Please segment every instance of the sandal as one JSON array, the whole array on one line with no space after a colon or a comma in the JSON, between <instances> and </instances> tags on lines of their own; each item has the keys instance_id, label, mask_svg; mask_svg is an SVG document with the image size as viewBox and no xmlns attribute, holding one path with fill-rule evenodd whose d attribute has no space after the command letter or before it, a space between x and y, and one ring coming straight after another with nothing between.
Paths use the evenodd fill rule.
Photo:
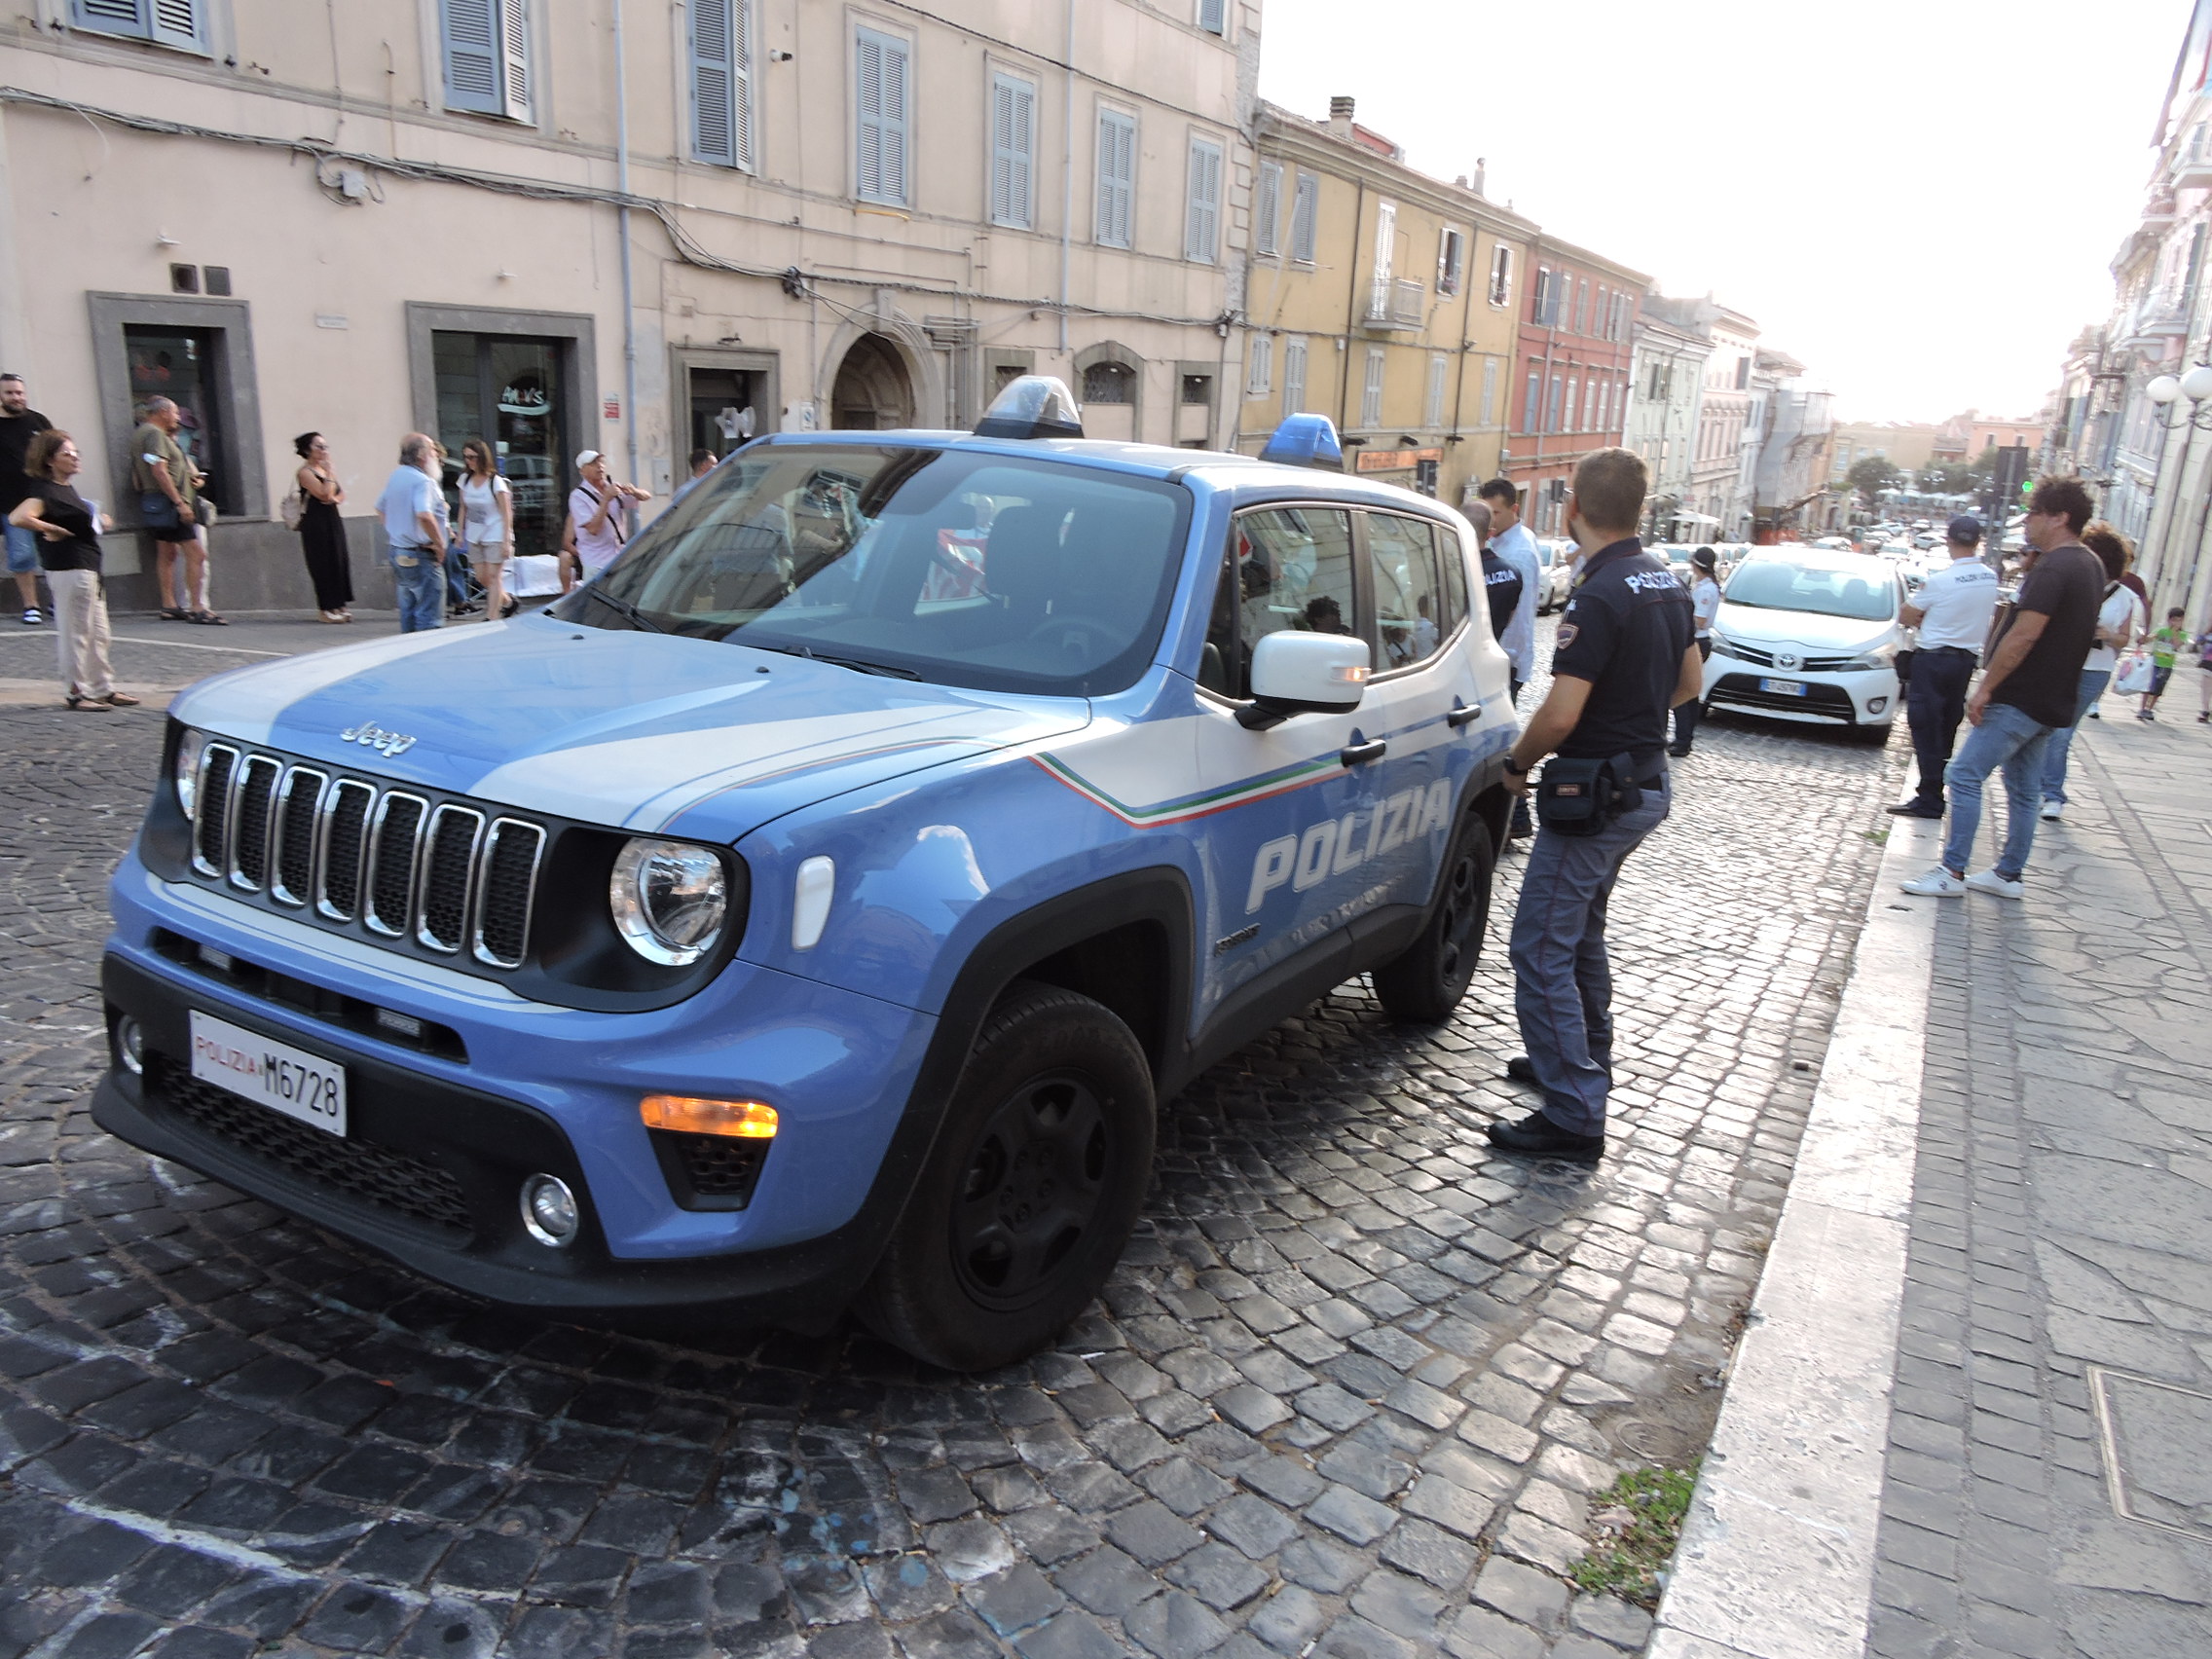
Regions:
<instances>
[{"instance_id":1,"label":"sandal","mask_svg":"<svg viewBox=\"0 0 2212 1659\"><path fill-rule=\"evenodd\" d=\"M141 700L129 694L116 690L103 699L96 699L110 707L119 708L140 706Z\"/></svg>"},{"instance_id":2,"label":"sandal","mask_svg":"<svg viewBox=\"0 0 2212 1659\"><path fill-rule=\"evenodd\" d=\"M199 610L189 613L186 619L191 622L203 625L227 625L227 618L211 611Z\"/></svg>"},{"instance_id":3,"label":"sandal","mask_svg":"<svg viewBox=\"0 0 2212 1659\"><path fill-rule=\"evenodd\" d=\"M105 700L85 697L71 691L65 695L65 707L72 712L111 712L112 705Z\"/></svg>"},{"instance_id":4,"label":"sandal","mask_svg":"<svg viewBox=\"0 0 2212 1659\"><path fill-rule=\"evenodd\" d=\"M159 614L161 620L181 622L193 620L192 614L184 609L172 607L163 608Z\"/></svg>"}]
</instances>

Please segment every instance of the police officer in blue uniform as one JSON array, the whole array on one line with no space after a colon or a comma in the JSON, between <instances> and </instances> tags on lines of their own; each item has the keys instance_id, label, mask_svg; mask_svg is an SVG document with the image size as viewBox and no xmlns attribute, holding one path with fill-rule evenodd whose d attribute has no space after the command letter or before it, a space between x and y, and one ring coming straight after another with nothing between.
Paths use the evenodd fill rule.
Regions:
<instances>
[{"instance_id":1,"label":"police officer in blue uniform","mask_svg":"<svg viewBox=\"0 0 2212 1659\"><path fill-rule=\"evenodd\" d=\"M1611 1052L1611 982L1604 934L1609 897L1624 861L1669 814L1671 793L1665 750L1669 711L1700 694L1703 675L1690 598L1664 563L1642 552L1636 533L1649 483L1645 463L1633 452L1613 447L1585 457L1575 474L1567 526L1581 549L1573 591L1556 634L1552 686L1505 762L1509 788L1527 793L1531 769L1549 755L1536 793L1539 828L1522 883L1511 939L1517 1013L1527 1053L1507 1070L1541 1088L1543 1106L1523 1121L1489 1125L1491 1142L1507 1152L1594 1162L1604 1153Z\"/></svg>"}]
</instances>

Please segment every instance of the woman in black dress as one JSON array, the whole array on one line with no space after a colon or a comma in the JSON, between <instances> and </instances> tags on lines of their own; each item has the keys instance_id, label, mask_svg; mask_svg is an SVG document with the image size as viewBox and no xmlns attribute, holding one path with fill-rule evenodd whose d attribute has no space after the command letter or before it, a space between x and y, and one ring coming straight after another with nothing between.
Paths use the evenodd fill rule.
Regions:
<instances>
[{"instance_id":1,"label":"woman in black dress","mask_svg":"<svg viewBox=\"0 0 2212 1659\"><path fill-rule=\"evenodd\" d=\"M79 495L71 482L82 470L81 456L69 433L52 428L34 435L23 461L30 494L9 513L9 523L37 536L39 558L55 600L58 654L68 709L95 713L136 705L140 700L115 688L109 659L109 626L101 578L100 535L104 514Z\"/></svg>"},{"instance_id":2,"label":"woman in black dress","mask_svg":"<svg viewBox=\"0 0 2212 1659\"><path fill-rule=\"evenodd\" d=\"M295 439L295 449L304 461L295 474L303 508L298 528L320 617L326 623L351 622L349 608L352 596L347 545L339 508L346 495L336 478L327 443L319 432L307 432Z\"/></svg>"}]
</instances>

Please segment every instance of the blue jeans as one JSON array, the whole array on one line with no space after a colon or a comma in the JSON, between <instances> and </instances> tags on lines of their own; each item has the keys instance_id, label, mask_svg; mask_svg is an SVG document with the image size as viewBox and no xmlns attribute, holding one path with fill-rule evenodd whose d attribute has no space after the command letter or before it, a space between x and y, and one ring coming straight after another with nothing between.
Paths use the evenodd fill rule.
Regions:
<instances>
[{"instance_id":1,"label":"blue jeans","mask_svg":"<svg viewBox=\"0 0 2212 1659\"><path fill-rule=\"evenodd\" d=\"M27 528L7 524L5 528L6 570L12 574L33 571L39 569L36 534Z\"/></svg>"},{"instance_id":2,"label":"blue jeans","mask_svg":"<svg viewBox=\"0 0 2212 1659\"><path fill-rule=\"evenodd\" d=\"M407 633L441 627L444 620L444 573L434 549L424 549L415 555L418 561L413 567L393 563L400 633Z\"/></svg>"},{"instance_id":3,"label":"blue jeans","mask_svg":"<svg viewBox=\"0 0 2212 1659\"><path fill-rule=\"evenodd\" d=\"M445 567L447 593L451 607L458 608L468 603L469 565L465 545L458 541L449 544Z\"/></svg>"},{"instance_id":4,"label":"blue jeans","mask_svg":"<svg viewBox=\"0 0 2212 1659\"><path fill-rule=\"evenodd\" d=\"M2083 670L2076 714L2073 723L2052 732L2047 745L2042 778L2042 793L2046 801L2063 805L2068 799L2064 787L2071 743L2082 721L2105 691L2112 677L2112 670Z\"/></svg>"},{"instance_id":5,"label":"blue jeans","mask_svg":"<svg viewBox=\"0 0 2212 1659\"><path fill-rule=\"evenodd\" d=\"M1562 1128L1583 1134L1604 1134L1610 1088L1612 984L1604 935L1610 894L1626 857L1669 815L1672 783L1644 792L1643 804L1588 837L1562 836L1539 827L1523 878L1511 937L1517 1015L1524 1044L1544 1098L1544 1116Z\"/></svg>"},{"instance_id":6,"label":"blue jeans","mask_svg":"<svg viewBox=\"0 0 2212 1659\"><path fill-rule=\"evenodd\" d=\"M2008 827L2004 848L1994 867L2001 877L2019 879L2032 848L2038 817L2045 757L2052 729L2010 705L1991 703L1950 761L1943 776L1950 806L1950 824L1942 857L1944 868L1963 875L1972 854L1980 823L1984 786L1989 774L2002 768L2008 800Z\"/></svg>"}]
</instances>

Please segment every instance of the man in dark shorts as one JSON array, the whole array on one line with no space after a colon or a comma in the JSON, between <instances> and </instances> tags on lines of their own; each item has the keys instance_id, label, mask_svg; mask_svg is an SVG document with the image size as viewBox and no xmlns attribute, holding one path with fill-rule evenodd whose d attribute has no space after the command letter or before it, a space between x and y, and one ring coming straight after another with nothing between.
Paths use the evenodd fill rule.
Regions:
<instances>
[{"instance_id":1,"label":"man in dark shorts","mask_svg":"<svg viewBox=\"0 0 2212 1659\"><path fill-rule=\"evenodd\" d=\"M165 620L215 621L213 614L195 607L205 557L196 534L198 491L203 480L174 437L182 419L174 401L158 395L145 403L143 422L132 434L130 454L132 485L138 491L141 519L156 542L157 579Z\"/></svg>"},{"instance_id":2,"label":"man in dark shorts","mask_svg":"<svg viewBox=\"0 0 2212 1659\"><path fill-rule=\"evenodd\" d=\"M2078 711L2081 673L2094 642L2106 580L2103 564L2079 538L2094 512L2088 491L2078 478L2044 479L2031 497L2024 531L2032 555L2015 603L1998 615L1982 678L1966 705L1973 729L1947 764L1942 778L1952 816L1940 866L1900 886L1916 896L1956 897L1971 889L2016 900L2024 896L2023 872L2034 841L2041 804L2043 767L2050 734L2073 723ZM2007 837L1993 867L1967 874L1979 828L1984 785L1990 772L2004 771L2009 809Z\"/></svg>"}]
</instances>

